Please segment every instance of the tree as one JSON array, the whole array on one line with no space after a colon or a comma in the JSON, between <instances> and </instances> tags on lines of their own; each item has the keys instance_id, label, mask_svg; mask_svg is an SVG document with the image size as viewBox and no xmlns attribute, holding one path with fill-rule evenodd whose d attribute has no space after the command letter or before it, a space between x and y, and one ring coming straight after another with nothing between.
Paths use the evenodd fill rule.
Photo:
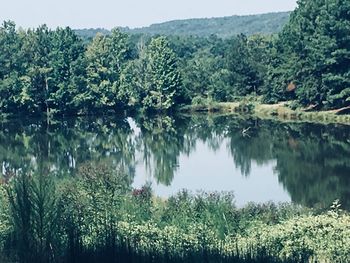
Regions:
<instances>
[{"instance_id":1,"label":"tree","mask_svg":"<svg viewBox=\"0 0 350 263\"><path fill-rule=\"evenodd\" d=\"M145 59L147 64L145 81L144 86L145 95L142 100L143 108L147 110L154 110L158 111L167 110L173 107L177 97L180 97L181 85L180 75L177 66L177 59L175 54L169 46L167 39L163 37L160 37L152 39L147 49Z\"/></svg>"},{"instance_id":2,"label":"tree","mask_svg":"<svg viewBox=\"0 0 350 263\"><path fill-rule=\"evenodd\" d=\"M121 33L119 29L113 29L111 36L104 36L100 34L96 35L92 42L88 47L86 52L87 68L87 90L79 96L82 100L85 100L85 106L89 112L94 109L102 109L107 108L114 109L119 106L124 106L124 102L117 100L117 95L120 85L120 79L121 73L124 68L129 55L129 49L127 45L127 34Z\"/></svg>"},{"instance_id":3,"label":"tree","mask_svg":"<svg viewBox=\"0 0 350 263\"><path fill-rule=\"evenodd\" d=\"M242 96L253 93L258 93L264 82L264 73L265 69L263 64L266 50L266 46L263 39L257 37L249 39L244 35L239 35L231 40L231 45L229 49L229 52L226 57L227 68L230 72L228 77L229 83L233 90L233 94Z\"/></svg>"},{"instance_id":4,"label":"tree","mask_svg":"<svg viewBox=\"0 0 350 263\"><path fill-rule=\"evenodd\" d=\"M350 15L348 11L350 7L349 1L343 0L314 0L316 1L298 0L298 7L292 14L289 23L279 35L279 38L275 45L277 52L273 66L269 70L271 90L281 94L286 93L287 86L293 83L295 90L295 95L301 105L312 105L319 108L332 108L348 106L350 103L350 44L348 37L350 30ZM269 92L266 97L270 97Z\"/></svg>"},{"instance_id":5,"label":"tree","mask_svg":"<svg viewBox=\"0 0 350 263\"><path fill-rule=\"evenodd\" d=\"M27 100L26 107L29 112L36 115L41 114L44 112L49 114L52 103L50 99L50 95L54 90L54 85L51 85L53 78L52 74L53 70L50 59L50 54L52 47L52 36L53 32L49 30L47 26L43 25L34 30L29 30L25 39L25 50L28 57L28 65L25 65L25 78L27 78L29 82L27 90L27 95L29 99Z\"/></svg>"},{"instance_id":6,"label":"tree","mask_svg":"<svg viewBox=\"0 0 350 263\"><path fill-rule=\"evenodd\" d=\"M81 89L80 85L84 85L86 83L72 82L73 78L75 79L84 73L76 69L81 61L85 51L85 49L82 40L68 27L64 29L58 28L53 32L51 41L52 47L49 57L52 71L51 83L52 87L49 99L51 101L52 105L56 111L62 114L76 111L73 100L77 94L77 90Z\"/></svg>"},{"instance_id":7,"label":"tree","mask_svg":"<svg viewBox=\"0 0 350 263\"><path fill-rule=\"evenodd\" d=\"M20 110L21 102L21 81L20 77L22 72L21 64L19 58L19 54L21 49L22 43L20 38L16 32L15 23L11 21L5 21L0 29L0 97L0 111L4 113L11 113Z\"/></svg>"},{"instance_id":8,"label":"tree","mask_svg":"<svg viewBox=\"0 0 350 263\"><path fill-rule=\"evenodd\" d=\"M144 81L143 82L144 74L145 70L144 61L140 59L138 59L129 62L126 66L121 73L120 78L120 86L117 95L118 100L124 103L126 107L140 107L141 94Z\"/></svg>"},{"instance_id":9,"label":"tree","mask_svg":"<svg viewBox=\"0 0 350 263\"><path fill-rule=\"evenodd\" d=\"M225 101L229 100L230 92L230 88L227 82L227 78L225 72L227 76L228 71L223 65L221 56L215 56L208 47L197 51L193 56L193 58L187 60L185 65L181 71L182 75L186 101L192 101L192 103L202 103L203 100L210 101L214 100L221 101Z\"/></svg>"}]
</instances>

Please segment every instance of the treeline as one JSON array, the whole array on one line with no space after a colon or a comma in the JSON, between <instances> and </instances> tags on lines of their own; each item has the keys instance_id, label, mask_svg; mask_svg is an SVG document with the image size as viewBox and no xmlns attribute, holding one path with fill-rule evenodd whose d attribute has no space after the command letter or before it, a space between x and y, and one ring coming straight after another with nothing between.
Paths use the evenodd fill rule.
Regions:
<instances>
[{"instance_id":1,"label":"treeline","mask_svg":"<svg viewBox=\"0 0 350 263\"><path fill-rule=\"evenodd\" d=\"M176 20L153 24L147 27L135 28L121 27L122 32L130 34L162 35L169 36L191 36L208 37L212 35L215 35L222 38L227 38L235 36L239 34L244 34L249 36L257 34L262 34L266 35L273 34L280 32L289 19L290 12L275 12L277 13L256 14L258 15L233 16L206 18ZM74 31L80 36L85 39L92 39L97 33L110 34L109 30L102 28L88 28L84 29L75 29Z\"/></svg>"},{"instance_id":2,"label":"treeline","mask_svg":"<svg viewBox=\"0 0 350 263\"><path fill-rule=\"evenodd\" d=\"M113 30L111 35L107 37L98 34L87 46L70 28L50 30L44 25L34 30L20 31L15 31L15 24L11 22L5 22L0 33L1 58L0 81L0 108L3 113L16 113L39 114L46 112L50 114L81 114L139 106L145 109L153 109L158 110L170 108L179 96L180 80L180 75L177 67L175 54L171 49L166 39L162 37L150 40L147 47L141 44L138 48L129 44L127 35L122 33L118 30ZM138 52L135 56L136 48Z\"/></svg>"},{"instance_id":3,"label":"treeline","mask_svg":"<svg viewBox=\"0 0 350 263\"><path fill-rule=\"evenodd\" d=\"M253 92L257 92L264 80L264 69L267 57L266 51L269 43L265 37L257 36L250 38L241 35L229 40L223 40L216 37L206 38L190 37L186 38L174 37L169 38L161 37L149 38L141 36L131 37L115 28L110 35L106 36L98 34L86 45L70 28L49 30L45 25L34 30L16 31L14 22L5 22L0 32L1 54L0 88L1 100L0 108L3 113L22 113L38 115L45 112L49 114L85 114L102 111L126 109L136 109L160 111L172 109L176 105L214 101L230 101L237 95L245 95Z\"/></svg>"},{"instance_id":4,"label":"treeline","mask_svg":"<svg viewBox=\"0 0 350 263\"><path fill-rule=\"evenodd\" d=\"M350 42L348 38L350 31L350 2L335 0L311 1L301 0L297 9L292 13L290 21L279 35L270 37L258 35L248 37L241 35L228 39L223 39L213 36L207 38L193 37L148 37L140 35L128 35L115 28L110 35L96 35L88 44L77 36L70 28L51 30L44 25L36 29L16 30L14 22L4 22L0 30L0 112L7 114L84 114L129 109L149 111L163 111L175 108L180 105L194 103L201 104L235 100L238 96L255 95L262 96L266 102L273 103L286 100L295 100L297 105L307 106L313 109L325 109L349 106L350 96Z\"/></svg>"},{"instance_id":5,"label":"treeline","mask_svg":"<svg viewBox=\"0 0 350 263\"><path fill-rule=\"evenodd\" d=\"M238 16L232 16L213 18L204 18L194 19L176 20L152 25L148 27L130 29L124 28L123 30L128 33L138 33L156 35L172 35L189 36L191 35L196 36L207 37L213 34L219 37L228 38L242 33L249 36L256 34L271 34L280 32L285 24L288 22L290 12L278 12L276 13L271 13L254 15Z\"/></svg>"}]
</instances>

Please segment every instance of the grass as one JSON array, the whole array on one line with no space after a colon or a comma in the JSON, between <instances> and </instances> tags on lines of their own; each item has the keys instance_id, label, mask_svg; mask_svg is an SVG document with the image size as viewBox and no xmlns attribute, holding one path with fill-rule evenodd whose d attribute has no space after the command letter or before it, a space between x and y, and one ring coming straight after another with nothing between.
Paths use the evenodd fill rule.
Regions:
<instances>
[{"instance_id":1,"label":"grass","mask_svg":"<svg viewBox=\"0 0 350 263\"><path fill-rule=\"evenodd\" d=\"M9 250L14 262L180 262L346 262L350 253L350 215L341 209L337 202L327 211L320 212L289 204L250 204L243 208L237 208L234 203L234 196L231 192L217 193L209 193L203 192L193 193L182 191L166 200L153 197L151 188L147 185L139 189L131 189L128 177L122 173L114 171L103 165L86 165L80 167L78 177L56 180L51 176L37 175L27 176L23 174L11 179L9 184L0 186L1 200L0 215L2 219L0 223L0 254L5 255Z\"/></svg>"},{"instance_id":2,"label":"grass","mask_svg":"<svg viewBox=\"0 0 350 263\"><path fill-rule=\"evenodd\" d=\"M254 97L246 97L248 98L243 98L238 102L213 102L207 105L191 105L185 106L180 109L181 112L209 112L234 113L247 114L264 119L277 119L283 121L303 122L322 123L326 124L333 123L350 124L350 114L336 114L335 111L306 111L302 108L298 108L294 110L289 106L291 102L283 102L276 104L265 104L261 103L261 99Z\"/></svg>"},{"instance_id":3,"label":"grass","mask_svg":"<svg viewBox=\"0 0 350 263\"><path fill-rule=\"evenodd\" d=\"M337 114L332 111L313 111L309 112L299 108L300 109L293 110L285 103L278 104L272 105L261 104L257 104L254 111L254 115L263 118L271 118L275 117L279 119L293 121L298 121L320 123L337 123L350 124L350 115L346 114L342 115Z\"/></svg>"}]
</instances>

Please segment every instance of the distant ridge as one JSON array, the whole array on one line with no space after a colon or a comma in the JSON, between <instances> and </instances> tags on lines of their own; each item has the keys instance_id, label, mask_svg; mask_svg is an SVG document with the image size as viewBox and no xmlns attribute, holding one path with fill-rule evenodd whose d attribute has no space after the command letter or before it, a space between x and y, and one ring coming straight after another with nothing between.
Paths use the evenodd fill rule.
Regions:
<instances>
[{"instance_id":1,"label":"distant ridge","mask_svg":"<svg viewBox=\"0 0 350 263\"><path fill-rule=\"evenodd\" d=\"M291 12L275 12L277 13L256 14L258 15L233 16L209 18L200 18L179 20L175 20L161 23L153 24L148 27L137 28L133 29L127 28L120 28L125 32L132 34L165 35L170 35L189 36L189 35L205 37L215 34L219 37L225 38L240 34L251 35L260 33L261 34L271 34L278 33L288 21ZM110 32L105 29L80 29L75 32L85 38L91 38L97 33L107 34Z\"/></svg>"}]
</instances>

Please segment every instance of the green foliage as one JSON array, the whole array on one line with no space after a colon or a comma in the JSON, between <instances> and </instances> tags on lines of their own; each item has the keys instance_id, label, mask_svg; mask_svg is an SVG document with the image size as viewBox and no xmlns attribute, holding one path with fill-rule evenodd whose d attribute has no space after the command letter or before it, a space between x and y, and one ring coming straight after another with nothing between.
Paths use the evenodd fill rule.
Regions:
<instances>
[{"instance_id":1,"label":"green foliage","mask_svg":"<svg viewBox=\"0 0 350 263\"><path fill-rule=\"evenodd\" d=\"M207 38L191 37L163 37L129 36L117 29L106 35L98 34L89 42L85 43L69 28L52 30L42 26L34 30L16 31L14 23L5 21L0 38L3 44L2 59L16 62L6 64L0 77L0 92L3 96L0 102L2 114L56 115L85 114L123 110L164 111L173 109L182 104L191 103L194 98L201 98L209 102L220 101L231 101L235 96L259 92L266 74L266 58L268 50L268 38L261 36L253 36L248 38L243 35L226 40L213 36Z\"/></svg>"},{"instance_id":2,"label":"green foliage","mask_svg":"<svg viewBox=\"0 0 350 263\"><path fill-rule=\"evenodd\" d=\"M230 102L238 96L263 95L266 102L275 103L286 100L296 100L301 106L309 106L314 109L348 107L350 102L349 61L350 48L347 36L350 30L348 9L350 3L338 0L313 1L299 0L297 9L291 14L290 19L278 36L265 36L260 33L280 31L270 28L280 27L289 17L289 13L267 14L263 15L178 21L173 21L138 30L149 34L126 34L124 29L114 29L110 32L99 30L90 32L76 31L85 36L85 41L81 39L70 28L51 30L44 25L32 30L16 30L14 22L4 22L0 30L0 62L2 66L0 70L0 109L2 114L58 115L104 113L126 110L153 111L167 111L180 105L193 103ZM205 29L200 29L198 23L204 23ZM246 31L240 29L241 22L245 25ZM159 34L170 35L167 39Z\"/></svg>"},{"instance_id":3,"label":"green foliage","mask_svg":"<svg viewBox=\"0 0 350 263\"><path fill-rule=\"evenodd\" d=\"M52 177L41 175L30 176L30 175L19 174L10 181L6 189L10 210L9 212L11 225L18 255L22 262L29 262L36 259L40 262L48 262L53 256L53 244L57 244L57 232L59 231L56 192Z\"/></svg>"},{"instance_id":4,"label":"green foliage","mask_svg":"<svg viewBox=\"0 0 350 263\"><path fill-rule=\"evenodd\" d=\"M177 69L176 56L169 46L168 41L163 36L158 38L152 39L146 51L145 60L146 65L144 89L144 96L142 100L142 105L145 110L153 110L160 111L167 110L173 107L177 97L180 97L181 87L181 82L179 73Z\"/></svg>"},{"instance_id":5,"label":"green foliage","mask_svg":"<svg viewBox=\"0 0 350 263\"><path fill-rule=\"evenodd\" d=\"M121 78L121 74L125 66L126 60L128 59L129 49L127 45L127 36L119 31L118 29L114 29L109 37L98 34L87 48L85 56L87 65L86 74L86 83L87 87L85 92L80 93L76 99L76 103L81 104L81 108L85 108L88 113L95 110L101 110L124 106L124 101L119 101L117 95L119 91Z\"/></svg>"},{"instance_id":6,"label":"green foliage","mask_svg":"<svg viewBox=\"0 0 350 263\"><path fill-rule=\"evenodd\" d=\"M144 71L144 63L140 59L135 61L131 61L127 63L120 76L120 86L117 95L118 100L123 102L126 107L135 108L140 107L141 101L141 97L143 85Z\"/></svg>"},{"instance_id":7,"label":"green foliage","mask_svg":"<svg viewBox=\"0 0 350 263\"><path fill-rule=\"evenodd\" d=\"M317 262L321 261L344 262L347 260L350 252L348 247L349 241L350 227L349 216L345 215L340 215L336 217L324 214L316 216L304 216L293 218L275 226L260 226L257 228L253 228L251 240L255 246L261 246L272 254L285 260L291 260L295 262L306 262L310 260Z\"/></svg>"},{"instance_id":8,"label":"green foliage","mask_svg":"<svg viewBox=\"0 0 350 263\"><path fill-rule=\"evenodd\" d=\"M261 90L265 83L267 68L267 61L270 49L269 44L269 39L261 36L253 36L249 38L243 35L240 35L229 42L229 50L226 56L226 65L228 72L227 80L230 84L229 86L231 90L228 94L228 100L232 101L235 96L246 96L252 94L261 94Z\"/></svg>"},{"instance_id":9,"label":"green foliage","mask_svg":"<svg viewBox=\"0 0 350 263\"><path fill-rule=\"evenodd\" d=\"M240 101L238 107L237 106L236 111L244 113L252 113L254 110L255 106L254 102L253 102L248 99L242 99L244 100Z\"/></svg>"},{"instance_id":10,"label":"green foliage","mask_svg":"<svg viewBox=\"0 0 350 263\"><path fill-rule=\"evenodd\" d=\"M131 189L132 178L125 173L129 164L125 159L123 165L110 162L100 154L95 160L101 161L82 163L76 157L78 172L62 177L58 171L49 176L20 174L12 177L4 177L4 184L0 186L0 251L13 251L21 262L73 262L90 258L95 262L139 257L146 261L150 258L166 261L189 261L206 259L216 262L236 261L241 262L281 262L346 261L349 251L349 214L341 209L339 201L334 202L330 211L317 213L313 210L294 205L269 203L260 205L249 204L242 208L235 207L233 193L192 193L183 191L165 200L153 196L150 184L138 189ZM312 184L308 184L310 191L302 188L309 177L299 171L307 169L320 187L331 185L334 193L334 182L338 180L343 185L348 185L341 176L334 178L335 171L346 164L331 151L335 149L344 157L348 152L345 144L341 149L338 141L320 144L319 134L326 134L325 130L318 128L312 129L308 140L301 140L304 129L296 125L265 125L254 122L256 126L249 131L249 136L241 137L242 123L231 118L213 119L199 116L195 123L191 122L173 129L177 120L161 116L154 118L137 120L145 137L138 137L132 146L127 128L110 141L94 138L97 142L89 144L90 152L83 151L84 145L78 137L80 150L79 155L93 155L96 150L110 152L115 148L132 157L134 148L144 148L144 158L154 162L150 167L155 167L154 173L158 180L166 184L171 182L180 152L188 154L195 145L194 138L209 140L214 148L217 140L213 134L228 131L226 139L230 139L229 145L236 165L248 174L252 160L260 164L275 158L279 179L293 195L293 199L306 205L315 198ZM82 127L85 132L81 136L90 138L89 131L100 125L105 130L110 129L97 120L81 124L73 123L73 128ZM320 145L329 155L325 158L322 170L311 167L312 159L319 158L315 153ZM325 200L321 200L327 207L334 196L346 201L343 207L348 208L347 190L329 195L329 191L323 190ZM48 170L50 160L40 163L39 171L44 172ZM15 170L16 165L5 163L6 171ZM346 131L337 127L336 132L346 137ZM75 156L66 148L61 149L70 156ZM108 120L111 130L115 130L115 125ZM22 133L22 139L33 135ZM300 155L298 149L309 149ZM55 163L64 172L69 170ZM38 149L44 149L45 139ZM30 160L36 159L27 151ZM39 151L39 158L44 158ZM28 170L30 165L23 165ZM52 145L59 143L52 141Z\"/></svg>"},{"instance_id":11,"label":"green foliage","mask_svg":"<svg viewBox=\"0 0 350 263\"><path fill-rule=\"evenodd\" d=\"M177 20L156 24L146 27L133 29L123 28L126 32L133 34L164 35L191 36L208 37L212 35L216 35L223 38L227 38L242 34L250 35L259 34L271 34L278 33L288 21L290 12L278 12L274 13L270 13L257 15L237 16L231 16L215 18L193 19ZM85 35L95 34L95 31L88 30L84 30L78 33Z\"/></svg>"},{"instance_id":12,"label":"green foliage","mask_svg":"<svg viewBox=\"0 0 350 263\"><path fill-rule=\"evenodd\" d=\"M138 36L140 34L156 36L160 35L181 37L194 36L205 38L214 35L223 38L229 38L241 34L249 35L261 34L265 35L274 34L280 32L289 19L290 12L274 12L276 13L271 13L255 15L239 16L232 16L213 18L176 20L152 25L148 27L138 28L133 29L127 28L120 28L120 30L129 34ZM111 33L109 30L101 28L91 29L75 29L74 32L88 42L98 34L107 35Z\"/></svg>"},{"instance_id":13,"label":"green foliage","mask_svg":"<svg viewBox=\"0 0 350 263\"><path fill-rule=\"evenodd\" d=\"M0 63L1 67L0 72L0 106L1 112L9 112L14 111L19 108L22 101L21 98L21 85L20 76L22 70L19 63L15 63L19 60L18 52L21 48L21 39L16 32L15 25L13 22L9 21L3 23L3 25L0 29Z\"/></svg>"},{"instance_id":14,"label":"green foliage","mask_svg":"<svg viewBox=\"0 0 350 263\"><path fill-rule=\"evenodd\" d=\"M25 112L28 114L40 114L43 112L50 114L51 111L64 113L72 110L71 100L74 95L74 88L69 81L73 78L72 70L74 71L73 65L80 58L84 48L80 40L69 28L52 31L45 26L41 26L35 30L20 31L16 33L14 24L6 21L0 31L2 32L0 37L3 50L1 52L3 56L8 62L2 62L9 67L7 73L5 67L0 75L0 83L2 95L1 106L1 111L5 113L17 113ZM11 55L7 50L12 49Z\"/></svg>"},{"instance_id":15,"label":"green foliage","mask_svg":"<svg viewBox=\"0 0 350 263\"><path fill-rule=\"evenodd\" d=\"M295 96L301 105L315 105L319 108L332 108L348 106L349 104L348 96L350 64L349 58L350 50L349 42L347 36L350 31L350 19L348 11L350 7L348 1L329 0L325 1L309 1L299 0L298 7L291 15L290 21L279 35L275 43L275 50L272 59L269 77L271 87L269 87L270 93L266 93L267 99L273 101L283 99L288 99ZM287 85L293 82L296 86L292 93L287 91Z\"/></svg>"},{"instance_id":16,"label":"green foliage","mask_svg":"<svg viewBox=\"0 0 350 263\"><path fill-rule=\"evenodd\" d=\"M52 39L48 40L52 42L52 49L49 54L48 58L50 66L46 73L50 75L47 77L48 101L48 106L53 109L53 110L62 114L76 111L76 106L73 102L74 98L77 94L78 85L79 83L75 74L79 69L83 57L84 47L82 42L74 33L70 28L61 29L59 28L53 32ZM45 46L45 44L38 44L41 46Z\"/></svg>"},{"instance_id":17,"label":"green foliage","mask_svg":"<svg viewBox=\"0 0 350 263\"><path fill-rule=\"evenodd\" d=\"M184 230L190 231L193 224L200 222L208 226L214 234L221 238L237 231L237 219L235 213L234 198L233 193L200 193L193 195L185 190L167 200L161 220L160 225L172 225Z\"/></svg>"},{"instance_id":18,"label":"green foliage","mask_svg":"<svg viewBox=\"0 0 350 263\"><path fill-rule=\"evenodd\" d=\"M0 251L3 250L7 238L10 234L12 230L11 228L11 224L10 207L9 202L7 198L5 186L1 184L0 187Z\"/></svg>"},{"instance_id":19,"label":"green foliage","mask_svg":"<svg viewBox=\"0 0 350 263\"><path fill-rule=\"evenodd\" d=\"M116 230L115 222L122 218L122 212L121 208L127 193L130 192L130 179L124 173L115 171L103 164L87 164L80 167L77 180L69 181L64 182L60 187L60 191L59 204L61 212L60 219L68 240L66 240L69 250L77 250L81 246L87 249L97 250L101 247L112 247L116 245L115 234Z\"/></svg>"},{"instance_id":20,"label":"green foliage","mask_svg":"<svg viewBox=\"0 0 350 263\"><path fill-rule=\"evenodd\" d=\"M10 246L16 249L21 262L74 262L88 258L93 262L137 258L147 262L149 258L167 261L180 260L186 261L201 260L208 260L214 262L309 262L346 261L350 251L350 215L339 208L339 202L335 202L328 212L314 215L311 210L291 205L279 205L269 204L257 205L251 204L242 208L235 208L232 193L202 193L194 194L184 191L166 200L161 200L153 197L150 186L145 186L131 191L129 178L122 173L114 171L103 164L87 164L81 167L77 177L54 181L46 176L31 177L23 176L14 178L6 188L8 194L2 193L2 200L9 204L11 211L2 205L0 210L2 218L7 218L6 229L2 220L0 236L2 244L14 233L18 240Z\"/></svg>"},{"instance_id":21,"label":"green foliage","mask_svg":"<svg viewBox=\"0 0 350 263\"><path fill-rule=\"evenodd\" d=\"M181 59L181 71L183 79L185 100L186 103L191 102L198 103L199 100L218 101L225 102L234 100L237 96L253 94L260 94L265 83L268 57L270 49L269 38L261 36L254 36L248 37L240 35L229 39L223 40L213 36L207 39L205 46L199 46L197 51L191 56L185 57ZM193 39L183 39L184 44Z\"/></svg>"},{"instance_id":22,"label":"green foliage","mask_svg":"<svg viewBox=\"0 0 350 263\"><path fill-rule=\"evenodd\" d=\"M221 62L222 56L215 56L208 47L207 48L198 50L193 56L194 57L187 61L185 66L181 69L182 73L186 97L186 100L192 100L192 104L199 104L200 99L209 101L215 99L221 101L228 100L227 90L230 88L225 81L227 77L225 79L225 73L227 76L227 70L222 68L222 60Z\"/></svg>"}]
</instances>

